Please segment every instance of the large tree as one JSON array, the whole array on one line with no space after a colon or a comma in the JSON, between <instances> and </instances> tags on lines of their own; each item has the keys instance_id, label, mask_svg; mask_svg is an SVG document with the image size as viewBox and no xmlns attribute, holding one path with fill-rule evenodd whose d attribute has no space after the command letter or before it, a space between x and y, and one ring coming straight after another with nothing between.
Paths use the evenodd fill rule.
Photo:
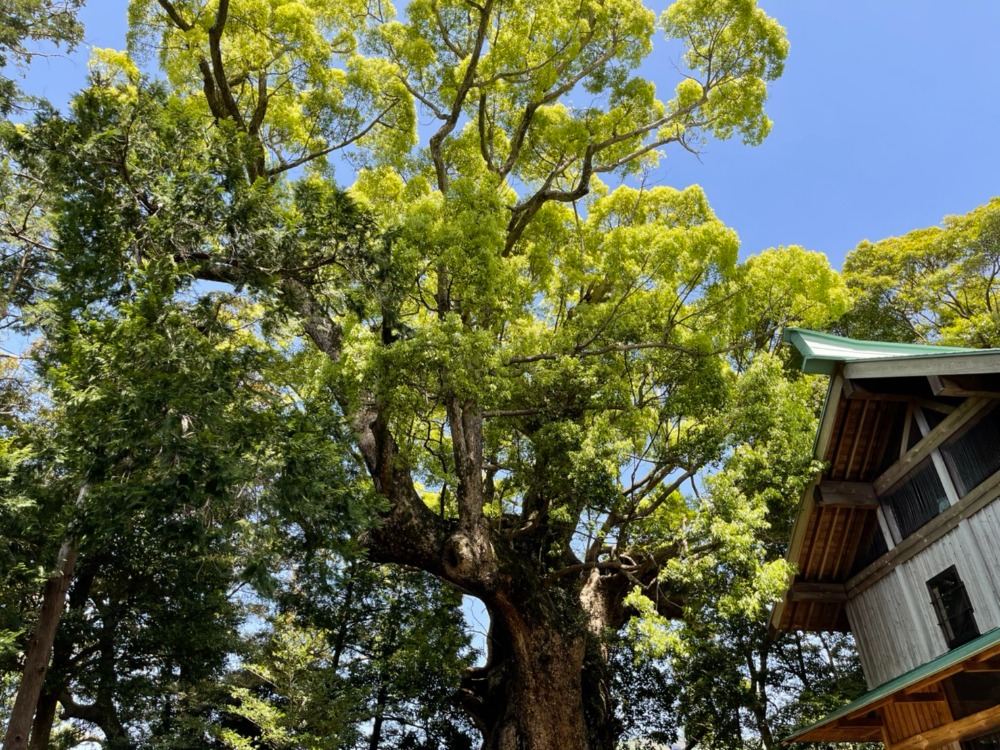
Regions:
<instances>
[{"instance_id":1,"label":"large tree","mask_svg":"<svg viewBox=\"0 0 1000 750\"><path fill-rule=\"evenodd\" d=\"M91 318L134 297L133 273L162 268L182 296L191 279L225 284L268 309L258 326L265 336L292 320L306 340L292 342L322 356L322 385L337 435L367 477L351 513L368 521L357 541L373 561L413 566L482 601L491 617L487 662L464 676L461 701L490 748L611 748L618 731L607 666L609 639L638 611L650 641L676 638L667 617L698 617L690 605L711 570L723 570L730 607L756 607L783 571L760 563L756 531L767 522L758 497L704 482L705 473L755 437L742 393L756 384L727 355L747 346L732 311L740 290L736 235L714 217L701 190L622 186L610 191L602 181L651 169L664 146L691 148L710 136L758 142L767 134L766 82L779 74L787 49L782 29L747 0L679 0L659 18L639 2L417 1L397 20L389 3L259 2L135 0L130 8L133 53L155 47L168 84L151 86L125 54L102 53L92 88L80 96L73 116L11 135L12 141L40 139L38 167L49 190L30 219L50 213L55 294L69 318ZM671 41L680 75L671 100L658 100L654 83L635 73L652 46L657 24ZM360 169L348 195L331 178L349 163ZM342 479L337 461L329 481Z\"/></svg>"}]
</instances>

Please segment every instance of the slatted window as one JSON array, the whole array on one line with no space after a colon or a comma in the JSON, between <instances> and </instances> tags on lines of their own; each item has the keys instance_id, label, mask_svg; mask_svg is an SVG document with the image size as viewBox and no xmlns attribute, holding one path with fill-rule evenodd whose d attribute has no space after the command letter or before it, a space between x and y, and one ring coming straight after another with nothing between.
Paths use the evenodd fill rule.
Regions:
<instances>
[{"instance_id":1,"label":"slatted window","mask_svg":"<svg viewBox=\"0 0 1000 750\"><path fill-rule=\"evenodd\" d=\"M941 449L950 473L961 495L965 495L989 477L1000 470L1000 416L994 407L985 412L946 442Z\"/></svg>"},{"instance_id":2,"label":"slatted window","mask_svg":"<svg viewBox=\"0 0 1000 750\"><path fill-rule=\"evenodd\" d=\"M884 507L891 512L899 530L900 538L895 540L897 544L950 506L944 487L931 459L927 458L923 461L899 483L879 498Z\"/></svg>"},{"instance_id":3,"label":"slatted window","mask_svg":"<svg viewBox=\"0 0 1000 750\"><path fill-rule=\"evenodd\" d=\"M965 588L954 565L926 582L931 598L932 605L949 648L953 649L971 640L980 634L974 615L974 611Z\"/></svg>"},{"instance_id":4,"label":"slatted window","mask_svg":"<svg viewBox=\"0 0 1000 750\"><path fill-rule=\"evenodd\" d=\"M888 546L879 524L875 521L867 531L866 536L859 547L859 553L850 572L849 577L853 576L873 562L888 552Z\"/></svg>"}]
</instances>

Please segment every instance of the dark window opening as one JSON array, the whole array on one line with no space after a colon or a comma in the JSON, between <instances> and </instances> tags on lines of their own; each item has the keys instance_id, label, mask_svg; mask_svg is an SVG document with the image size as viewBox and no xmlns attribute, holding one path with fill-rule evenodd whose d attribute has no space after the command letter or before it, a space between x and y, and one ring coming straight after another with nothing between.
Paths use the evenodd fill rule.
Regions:
<instances>
[{"instance_id":1,"label":"dark window opening","mask_svg":"<svg viewBox=\"0 0 1000 750\"><path fill-rule=\"evenodd\" d=\"M922 440L923 436L921 429L915 413L911 417L907 443L905 449L908 451L912 449Z\"/></svg>"},{"instance_id":2,"label":"dark window opening","mask_svg":"<svg viewBox=\"0 0 1000 750\"><path fill-rule=\"evenodd\" d=\"M894 540L898 543L924 525L949 507L949 502L941 480L930 458L923 460L905 479L879 498L882 505L890 511L897 524L901 538Z\"/></svg>"},{"instance_id":3,"label":"dark window opening","mask_svg":"<svg viewBox=\"0 0 1000 750\"><path fill-rule=\"evenodd\" d=\"M986 479L1000 470L1000 422L993 407L985 411L943 445L941 450L953 479L958 486L959 494L964 496Z\"/></svg>"},{"instance_id":4,"label":"dark window opening","mask_svg":"<svg viewBox=\"0 0 1000 750\"><path fill-rule=\"evenodd\" d=\"M902 404L895 404L896 413L888 412L890 416L889 428L886 433L886 437L879 446L881 450L875 474L876 476L881 474L900 459L900 448L906 423L907 411Z\"/></svg>"},{"instance_id":5,"label":"dark window opening","mask_svg":"<svg viewBox=\"0 0 1000 750\"><path fill-rule=\"evenodd\" d=\"M961 742L961 746L962 750L1000 750L1000 732L995 731L988 734L969 740ZM985 707L989 708L997 704L993 703Z\"/></svg>"},{"instance_id":6,"label":"dark window opening","mask_svg":"<svg viewBox=\"0 0 1000 750\"><path fill-rule=\"evenodd\" d=\"M873 562L888 552L888 547L883 533L877 518L873 518L868 528L862 537L859 552L848 576L853 576Z\"/></svg>"},{"instance_id":7,"label":"dark window opening","mask_svg":"<svg viewBox=\"0 0 1000 750\"><path fill-rule=\"evenodd\" d=\"M965 587L958 574L955 565L951 567L926 582L938 621L949 648L953 649L971 640L980 634L974 616L974 612Z\"/></svg>"},{"instance_id":8,"label":"dark window opening","mask_svg":"<svg viewBox=\"0 0 1000 750\"><path fill-rule=\"evenodd\" d=\"M1000 705L1000 672L961 672L945 680L943 685L954 720L958 720L987 709ZM977 739L986 740L996 749L997 735L988 735Z\"/></svg>"}]
</instances>

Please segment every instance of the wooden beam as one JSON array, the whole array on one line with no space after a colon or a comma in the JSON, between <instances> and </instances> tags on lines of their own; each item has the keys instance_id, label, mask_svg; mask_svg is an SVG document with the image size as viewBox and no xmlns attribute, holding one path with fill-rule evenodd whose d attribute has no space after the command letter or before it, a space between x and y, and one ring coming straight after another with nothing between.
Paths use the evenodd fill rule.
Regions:
<instances>
[{"instance_id":1,"label":"wooden beam","mask_svg":"<svg viewBox=\"0 0 1000 750\"><path fill-rule=\"evenodd\" d=\"M950 414L927 435L880 476L873 483L876 494L881 495L901 479L918 464L929 456L956 431L977 414L987 402L983 399L973 398L965 402Z\"/></svg>"},{"instance_id":2,"label":"wooden beam","mask_svg":"<svg viewBox=\"0 0 1000 750\"><path fill-rule=\"evenodd\" d=\"M962 353L951 355L938 355L926 357L886 358L845 363L844 376L849 379L913 377L944 376L967 374L986 374L1000 372L1000 353L992 349L978 352Z\"/></svg>"},{"instance_id":3,"label":"wooden beam","mask_svg":"<svg viewBox=\"0 0 1000 750\"><path fill-rule=\"evenodd\" d=\"M859 401L863 400L870 401L893 402L905 402L914 400L912 396L903 394L872 392L856 388L844 395L851 401Z\"/></svg>"},{"instance_id":4,"label":"wooden beam","mask_svg":"<svg viewBox=\"0 0 1000 750\"><path fill-rule=\"evenodd\" d=\"M905 692L895 694L892 699L892 703L915 703L938 702L946 702L946 695L942 692L922 692L906 693Z\"/></svg>"},{"instance_id":5,"label":"wooden beam","mask_svg":"<svg viewBox=\"0 0 1000 750\"><path fill-rule=\"evenodd\" d=\"M809 602L842 603L847 601L847 593L844 584L829 583L797 582L790 587L788 594L789 600L795 602Z\"/></svg>"},{"instance_id":6,"label":"wooden beam","mask_svg":"<svg viewBox=\"0 0 1000 750\"><path fill-rule=\"evenodd\" d=\"M954 741L968 739L983 734L1000 726L1000 706L995 706L966 717L920 733L890 746L889 750L933 750Z\"/></svg>"},{"instance_id":7,"label":"wooden beam","mask_svg":"<svg viewBox=\"0 0 1000 750\"><path fill-rule=\"evenodd\" d=\"M847 379L844 382L843 389L845 397L852 400L888 401L899 402L912 400L912 396L905 394L886 392L871 391L860 382Z\"/></svg>"},{"instance_id":8,"label":"wooden beam","mask_svg":"<svg viewBox=\"0 0 1000 750\"><path fill-rule=\"evenodd\" d=\"M825 461L843 395L843 379L839 367L837 373L831 378L814 448L816 458ZM818 476L805 491L801 506L793 524L786 559L793 562L799 562L811 516L814 511L814 491ZM778 629L786 617L786 607L788 600L786 595L773 607L769 624L770 629Z\"/></svg>"},{"instance_id":9,"label":"wooden beam","mask_svg":"<svg viewBox=\"0 0 1000 750\"><path fill-rule=\"evenodd\" d=\"M843 385L843 393L846 398L852 399L867 395L871 395L869 391L848 379L845 379Z\"/></svg>"},{"instance_id":10,"label":"wooden beam","mask_svg":"<svg viewBox=\"0 0 1000 750\"><path fill-rule=\"evenodd\" d=\"M1000 657L994 657L981 660L974 660L965 663L964 671L971 672L987 672L1000 671Z\"/></svg>"},{"instance_id":11,"label":"wooden beam","mask_svg":"<svg viewBox=\"0 0 1000 750\"><path fill-rule=\"evenodd\" d=\"M1000 392L985 376L965 376L951 377L932 375L927 378L934 396L969 397L978 397L995 399L1000 398Z\"/></svg>"},{"instance_id":12,"label":"wooden beam","mask_svg":"<svg viewBox=\"0 0 1000 750\"><path fill-rule=\"evenodd\" d=\"M945 679L964 670L961 664L955 664L910 686L905 689L905 694L912 694L925 692Z\"/></svg>"},{"instance_id":13,"label":"wooden beam","mask_svg":"<svg viewBox=\"0 0 1000 750\"><path fill-rule=\"evenodd\" d=\"M822 726L805 735L796 738L794 742L874 742L881 741L883 736L882 731L878 728Z\"/></svg>"},{"instance_id":14,"label":"wooden beam","mask_svg":"<svg viewBox=\"0 0 1000 750\"><path fill-rule=\"evenodd\" d=\"M957 406L954 405L923 398L917 398L916 403L923 409L936 412L947 415L954 411Z\"/></svg>"},{"instance_id":15,"label":"wooden beam","mask_svg":"<svg viewBox=\"0 0 1000 750\"><path fill-rule=\"evenodd\" d=\"M971 657L970 661L985 661L996 657L1000 657L1000 643L991 648L982 651Z\"/></svg>"},{"instance_id":16,"label":"wooden beam","mask_svg":"<svg viewBox=\"0 0 1000 750\"><path fill-rule=\"evenodd\" d=\"M835 723L838 727L849 728L879 728L885 725L880 715L876 714L873 716L865 716L858 718L842 718Z\"/></svg>"},{"instance_id":17,"label":"wooden beam","mask_svg":"<svg viewBox=\"0 0 1000 750\"><path fill-rule=\"evenodd\" d=\"M822 507L878 508L879 503L872 483L826 481L817 486L816 505Z\"/></svg>"}]
</instances>

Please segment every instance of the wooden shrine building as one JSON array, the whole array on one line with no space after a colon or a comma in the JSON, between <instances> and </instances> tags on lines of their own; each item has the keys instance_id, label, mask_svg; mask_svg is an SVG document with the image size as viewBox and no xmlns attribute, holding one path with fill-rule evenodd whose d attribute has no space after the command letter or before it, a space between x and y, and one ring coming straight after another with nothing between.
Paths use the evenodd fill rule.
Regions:
<instances>
[{"instance_id":1,"label":"wooden shrine building","mask_svg":"<svg viewBox=\"0 0 1000 750\"><path fill-rule=\"evenodd\" d=\"M815 454L826 466L805 493L787 553L798 572L772 613L771 626L779 630L852 631L870 693L790 737L787 741L883 742L889 750L1000 749L1000 501L1000 350L978 350L858 341L800 329L787 329L784 337L801 353L803 372L830 375L831 381L815 444Z\"/></svg>"}]
</instances>

